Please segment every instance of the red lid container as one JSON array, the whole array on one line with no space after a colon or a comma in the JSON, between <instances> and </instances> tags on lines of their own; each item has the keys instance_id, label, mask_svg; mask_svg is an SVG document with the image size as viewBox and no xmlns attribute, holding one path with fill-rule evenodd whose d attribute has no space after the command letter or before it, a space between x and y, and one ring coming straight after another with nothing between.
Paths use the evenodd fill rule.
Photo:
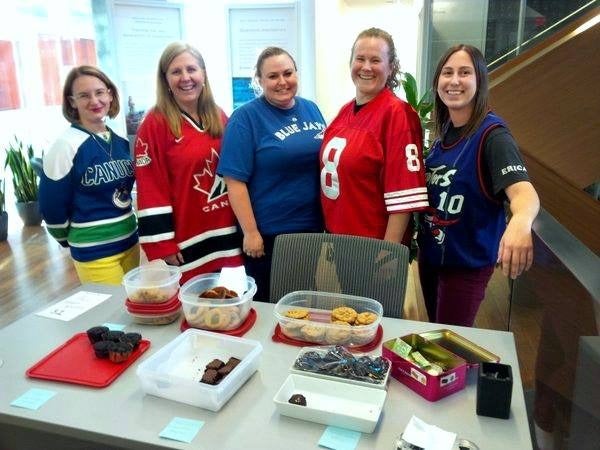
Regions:
<instances>
[{"instance_id":1,"label":"red lid container","mask_svg":"<svg viewBox=\"0 0 600 450\"><path fill-rule=\"evenodd\" d=\"M125 303L128 312L139 315L162 315L177 311L182 306L177 296L171 298L169 301L161 303L136 303L127 299Z\"/></svg>"}]
</instances>

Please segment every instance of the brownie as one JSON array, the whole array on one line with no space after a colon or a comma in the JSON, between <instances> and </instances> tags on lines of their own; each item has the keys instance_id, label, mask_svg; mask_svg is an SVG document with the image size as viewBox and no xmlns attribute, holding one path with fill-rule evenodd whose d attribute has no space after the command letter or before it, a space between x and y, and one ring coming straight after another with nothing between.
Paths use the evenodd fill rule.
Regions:
<instances>
[{"instance_id":1,"label":"brownie","mask_svg":"<svg viewBox=\"0 0 600 450\"><path fill-rule=\"evenodd\" d=\"M95 343L94 342L93 346L96 357L101 358L108 358L109 354L109 347L111 343L110 341L99 341Z\"/></svg>"},{"instance_id":2,"label":"brownie","mask_svg":"<svg viewBox=\"0 0 600 450\"><path fill-rule=\"evenodd\" d=\"M109 328L104 326L96 326L87 330L87 335L90 342L92 344L103 340L103 334L109 331Z\"/></svg>"},{"instance_id":3,"label":"brownie","mask_svg":"<svg viewBox=\"0 0 600 450\"><path fill-rule=\"evenodd\" d=\"M235 367L242 361L239 359L234 357L230 357L226 364L226 365L230 365L234 367Z\"/></svg>"},{"instance_id":4,"label":"brownie","mask_svg":"<svg viewBox=\"0 0 600 450\"><path fill-rule=\"evenodd\" d=\"M102 335L103 340L110 341L117 343L120 341L121 337L125 334L123 331L109 330Z\"/></svg>"},{"instance_id":5,"label":"brownie","mask_svg":"<svg viewBox=\"0 0 600 450\"><path fill-rule=\"evenodd\" d=\"M301 406L305 406L307 405L306 398L301 394L293 394L288 401L289 403Z\"/></svg>"},{"instance_id":6,"label":"brownie","mask_svg":"<svg viewBox=\"0 0 600 450\"><path fill-rule=\"evenodd\" d=\"M108 351L108 356L111 361L116 363L120 363L128 359L132 352L132 346L130 343L122 342L109 342Z\"/></svg>"},{"instance_id":7,"label":"brownie","mask_svg":"<svg viewBox=\"0 0 600 450\"><path fill-rule=\"evenodd\" d=\"M218 372L217 370L211 369L207 369L204 373L201 382L204 383L208 384L213 385L217 384L221 377Z\"/></svg>"},{"instance_id":8,"label":"brownie","mask_svg":"<svg viewBox=\"0 0 600 450\"><path fill-rule=\"evenodd\" d=\"M217 370L221 368L225 365L225 363L219 359L215 359L206 365L206 369L210 369Z\"/></svg>"},{"instance_id":9,"label":"brownie","mask_svg":"<svg viewBox=\"0 0 600 450\"><path fill-rule=\"evenodd\" d=\"M125 342L130 344L132 345L132 349L134 350L138 347L142 337L140 333L133 332L129 332L124 334L121 338L121 342Z\"/></svg>"}]
</instances>

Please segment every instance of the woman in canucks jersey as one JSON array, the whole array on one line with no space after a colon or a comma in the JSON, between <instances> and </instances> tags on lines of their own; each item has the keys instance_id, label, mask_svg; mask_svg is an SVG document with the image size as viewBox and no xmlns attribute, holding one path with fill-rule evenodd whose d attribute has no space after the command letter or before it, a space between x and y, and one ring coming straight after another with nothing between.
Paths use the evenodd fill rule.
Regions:
<instances>
[{"instance_id":1,"label":"woman in canucks jersey","mask_svg":"<svg viewBox=\"0 0 600 450\"><path fill-rule=\"evenodd\" d=\"M136 217L132 209L131 192L134 181L134 171L127 140L114 133L104 122L106 117L114 118L119 112L119 96L116 86L103 72L93 66L79 66L71 70L66 79L63 90L63 115L72 124L57 140L43 157L43 172L40 182L40 208L49 232L62 246L70 248L75 267L81 282L120 284L124 274L139 264L139 249Z\"/></svg>"}]
</instances>

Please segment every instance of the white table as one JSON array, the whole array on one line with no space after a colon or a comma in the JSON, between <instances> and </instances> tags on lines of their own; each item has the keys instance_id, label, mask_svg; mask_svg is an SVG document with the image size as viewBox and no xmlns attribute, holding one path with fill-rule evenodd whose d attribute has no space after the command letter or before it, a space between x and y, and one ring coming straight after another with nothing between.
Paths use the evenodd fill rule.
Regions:
<instances>
[{"instance_id":1,"label":"white table","mask_svg":"<svg viewBox=\"0 0 600 450\"><path fill-rule=\"evenodd\" d=\"M0 370L0 448L13 450L39 448L50 450L126 448L131 449L281 449L290 450L315 448L326 426L279 415L275 410L273 397L285 379L300 348L273 342L271 338L275 324L271 304L255 302L253 306L258 314L257 324L243 337L260 341L264 347L259 369L220 411L216 413L169 400L143 394L135 370L137 365L179 334L179 321L166 326L144 326L133 323L127 314L124 305L125 293L122 288L87 284L81 290L114 294L110 299L71 321L66 322L30 315L0 330L0 358L5 360ZM384 410L374 434L363 434L358 445L359 449L391 449L394 441L413 415L474 442L483 450L528 450L532 447L514 340L512 333L459 327L448 327L422 322L383 318L384 340L408 334L443 328L449 328L500 356L502 362L512 366L514 380L510 420L506 420L477 416L475 412L476 386L475 370L469 373L466 389L433 403L427 401L393 378L390 382ZM149 350L108 387L100 389L27 378L24 371L75 334L105 322L127 324L126 331L139 331L152 343ZM158 438L158 433L176 416L205 421L204 425L191 444ZM58 394L36 411L9 406L11 402L30 388L51 389ZM373 354L381 354L378 348Z\"/></svg>"}]
</instances>

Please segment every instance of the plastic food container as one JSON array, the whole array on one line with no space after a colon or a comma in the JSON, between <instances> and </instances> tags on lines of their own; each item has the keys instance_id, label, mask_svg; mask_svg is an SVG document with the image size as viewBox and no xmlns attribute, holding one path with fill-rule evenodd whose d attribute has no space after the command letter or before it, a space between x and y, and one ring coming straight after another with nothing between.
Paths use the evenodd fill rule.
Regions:
<instances>
[{"instance_id":1,"label":"plastic food container","mask_svg":"<svg viewBox=\"0 0 600 450\"><path fill-rule=\"evenodd\" d=\"M176 297L166 302L153 304L135 303L130 301L129 299L125 302L127 311L135 323L149 325L162 325L172 323L180 317L181 311L181 303L177 297Z\"/></svg>"},{"instance_id":2,"label":"plastic food container","mask_svg":"<svg viewBox=\"0 0 600 450\"><path fill-rule=\"evenodd\" d=\"M281 298L275 306L274 313L283 334L289 338L324 345L360 346L369 343L374 339L383 314L383 306L374 299L343 294L309 291L297 291L288 294ZM377 316L374 322L367 325L356 325L332 323L331 310L342 306L353 308L358 313L370 312ZM290 318L285 315L289 310L308 310L308 318L302 319Z\"/></svg>"},{"instance_id":3,"label":"plastic food container","mask_svg":"<svg viewBox=\"0 0 600 450\"><path fill-rule=\"evenodd\" d=\"M250 311L253 298L257 289L255 281L252 277L247 276L247 290L236 298L225 299L201 298L200 294L217 286L219 278L219 273L197 275L187 281L181 288L179 292L179 298L183 306L184 315L189 326L212 331L226 331L238 328L246 319Z\"/></svg>"},{"instance_id":4,"label":"plastic food container","mask_svg":"<svg viewBox=\"0 0 600 450\"><path fill-rule=\"evenodd\" d=\"M379 389L386 389L391 369L391 362L388 361L387 370L381 373L381 378L375 379L369 377L366 371L362 377L352 376L343 370L334 370L330 371L322 370L316 370L315 368L305 367L300 363L306 353L313 352L324 358L333 347L303 347L300 351L296 359L290 368L289 373L325 379ZM377 357L366 354L360 354L354 353L351 357L355 359L348 364L352 366L354 362L366 357L372 361Z\"/></svg>"},{"instance_id":5,"label":"plastic food container","mask_svg":"<svg viewBox=\"0 0 600 450\"><path fill-rule=\"evenodd\" d=\"M188 329L143 362L137 367L137 374L146 393L218 412L258 368L262 345L257 341L240 338L193 329ZM237 367L217 385L211 385L200 382L206 365L214 359L220 359L226 362L231 356L241 360Z\"/></svg>"},{"instance_id":6,"label":"plastic food container","mask_svg":"<svg viewBox=\"0 0 600 450\"><path fill-rule=\"evenodd\" d=\"M465 360L459 357L442 347L428 340L417 334L412 334L399 338L408 343L414 349L419 351L426 359L435 363L443 364L445 369L440 375L433 375L409 360L404 358L393 350L396 338L382 343L382 355L392 362L391 376L395 378L429 401L436 401L464 388L466 383L467 364Z\"/></svg>"},{"instance_id":7,"label":"plastic food container","mask_svg":"<svg viewBox=\"0 0 600 450\"><path fill-rule=\"evenodd\" d=\"M175 297L179 288L179 281L181 277L181 273L176 266L169 266L163 263L152 262L130 270L123 278L123 284L126 290L128 298L131 302L138 303L162 303L170 300Z\"/></svg>"},{"instance_id":8,"label":"plastic food container","mask_svg":"<svg viewBox=\"0 0 600 450\"><path fill-rule=\"evenodd\" d=\"M290 374L274 397L274 401L277 411L281 414L300 419L349 429L367 433L372 433L376 427L384 405L387 393L385 389L379 389L295 374ZM289 398L295 394L299 394L304 396L306 400L306 407L290 403Z\"/></svg>"}]
</instances>

